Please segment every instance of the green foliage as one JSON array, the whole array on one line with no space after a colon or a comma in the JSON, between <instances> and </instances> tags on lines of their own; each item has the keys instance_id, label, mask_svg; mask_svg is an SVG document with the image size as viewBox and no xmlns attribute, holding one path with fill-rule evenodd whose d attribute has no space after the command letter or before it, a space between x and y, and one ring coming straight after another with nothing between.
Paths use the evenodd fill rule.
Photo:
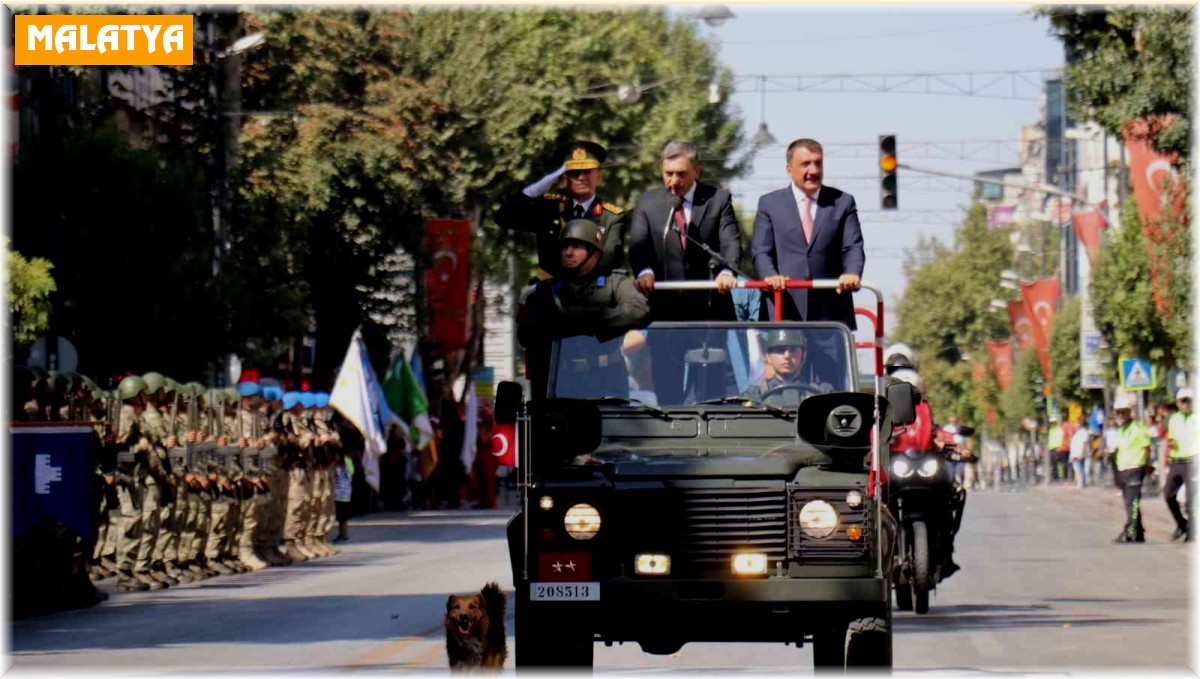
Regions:
<instances>
[{"instance_id":1,"label":"green foliage","mask_svg":"<svg viewBox=\"0 0 1200 679\"><path fill-rule=\"evenodd\" d=\"M1099 405L1102 401L1102 390L1084 389L1081 385L1081 364L1080 347L1081 313L1082 306L1078 297L1064 297L1056 311L1048 349L1054 382L1052 386L1054 398L1064 406L1071 401L1076 401L1086 406Z\"/></svg>"},{"instance_id":2,"label":"green foliage","mask_svg":"<svg viewBox=\"0 0 1200 679\"><path fill-rule=\"evenodd\" d=\"M1010 431L1020 429L1022 418L1027 417L1044 420L1044 408L1039 408L1037 399L1042 395L1043 378L1036 350L1022 351L1017 348L1010 387L1000 395L998 409L1002 426Z\"/></svg>"},{"instance_id":3,"label":"green foliage","mask_svg":"<svg viewBox=\"0 0 1200 679\"><path fill-rule=\"evenodd\" d=\"M1190 355L1190 303L1186 308L1176 304L1173 317L1165 317L1157 311L1151 280L1148 254L1136 203L1131 196L1122 209L1120 228L1106 230L1101 256L1092 272L1090 292L1096 326L1106 337L1114 355L1140 356L1164 365L1175 363L1187 365ZM1190 263L1190 257L1181 260Z\"/></svg>"},{"instance_id":4,"label":"green foliage","mask_svg":"<svg viewBox=\"0 0 1200 679\"><path fill-rule=\"evenodd\" d=\"M1192 21L1187 6L1166 8L1132 7L1113 7L1098 11L1093 7L1064 5L1038 9L1038 13L1050 18L1053 33L1063 41L1067 52L1065 85L1070 113L1078 120L1096 120L1111 134L1120 135L1124 124L1130 120L1165 114L1176 114L1180 119L1154 140L1156 148L1165 152L1179 152L1186 160L1190 155L1190 123L1193 73L1192 60Z\"/></svg>"},{"instance_id":5,"label":"green foliage","mask_svg":"<svg viewBox=\"0 0 1200 679\"><path fill-rule=\"evenodd\" d=\"M8 249L8 301L11 337L17 356L49 329L51 307L50 296L57 288L52 273L53 266L48 260L38 257L27 259L18 252Z\"/></svg>"},{"instance_id":6,"label":"green foliage","mask_svg":"<svg viewBox=\"0 0 1200 679\"><path fill-rule=\"evenodd\" d=\"M909 252L904 264L908 285L896 308L897 322L894 339L914 347L921 355L921 372L926 384L927 396L938 418L954 413L967 421L981 423L988 404L993 402L995 388L984 341L1008 335L1008 321L1006 315L991 311L990 301L998 295L1000 272L1011 264L1012 250L1008 230L988 228L984 205L976 204L970 208L962 224L957 228L952 249L938 241L921 239L915 249ZM972 377L974 362L983 362L988 376L981 391L975 388Z\"/></svg>"}]
</instances>

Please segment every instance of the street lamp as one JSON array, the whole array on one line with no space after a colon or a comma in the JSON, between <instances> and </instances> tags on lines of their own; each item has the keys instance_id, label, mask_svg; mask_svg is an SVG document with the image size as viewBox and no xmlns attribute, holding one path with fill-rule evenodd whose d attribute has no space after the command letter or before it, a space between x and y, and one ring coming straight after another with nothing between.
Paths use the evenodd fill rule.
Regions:
<instances>
[{"instance_id":1,"label":"street lamp","mask_svg":"<svg viewBox=\"0 0 1200 679\"><path fill-rule=\"evenodd\" d=\"M752 145L755 149L766 146L776 144L777 140L769 132L765 118L765 108L766 80L765 76L760 79L760 112L761 118L760 125L757 132L750 140Z\"/></svg>"},{"instance_id":2,"label":"street lamp","mask_svg":"<svg viewBox=\"0 0 1200 679\"><path fill-rule=\"evenodd\" d=\"M735 17L734 13L725 5L705 5L691 16L695 19L701 20L711 28L715 28L721 26L728 20Z\"/></svg>"},{"instance_id":3,"label":"street lamp","mask_svg":"<svg viewBox=\"0 0 1200 679\"><path fill-rule=\"evenodd\" d=\"M238 39L227 49L218 53L218 58L223 59L227 57L239 54L259 46L265 42L267 34L265 31L258 31Z\"/></svg>"}]
</instances>

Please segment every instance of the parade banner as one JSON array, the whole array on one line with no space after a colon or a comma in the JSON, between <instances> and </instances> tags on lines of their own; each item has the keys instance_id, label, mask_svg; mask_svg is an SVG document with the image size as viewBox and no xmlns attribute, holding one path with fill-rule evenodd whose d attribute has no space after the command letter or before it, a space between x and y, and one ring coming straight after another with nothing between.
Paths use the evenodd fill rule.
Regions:
<instances>
[{"instance_id":1,"label":"parade banner","mask_svg":"<svg viewBox=\"0 0 1200 679\"><path fill-rule=\"evenodd\" d=\"M435 219L426 223L424 245L431 258L430 268L425 272L424 281L429 311L429 339L439 345L444 352L458 351L466 345L468 323L469 261L471 222L466 220Z\"/></svg>"},{"instance_id":2,"label":"parade banner","mask_svg":"<svg viewBox=\"0 0 1200 679\"><path fill-rule=\"evenodd\" d=\"M1101 233L1108 225L1103 213L1099 210L1094 209L1089 211L1077 212L1072 215L1072 220L1077 240L1085 246L1089 263L1094 265L1096 257L1099 255L1101 247Z\"/></svg>"},{"instance_id":3,"label":"parade banner","mask_svg":"<svg viewBox=\"0 0 1200 679\"><path fill-rule=\"evenodd\" d=\"M1182 215L1185 209L1186 183L1177 170L1178 154L1164 155L1154 150L1151 141L1163 130L1173 123L1175 117L1169 115L1131 121L1123 129L1125 143L1129 154L1130 174L1142 223L1149 260L1150 276L1158 313L1169 313L1170 267L1163 268L1161 258L1171 256L1162 249L1173 234L1162 229L1163 214ZM1167 280L1163 280L1165 272Z\"/></svg>"},{"instance_id":4,"label":"parade banner","mask_svg":"<svg viewBox=\"0 0 1200 679\"><path fill-rule=\"evenodd\" d=\"M14 426L10 428L12 451L12 539L17 539L49 517L55 519L87 541L91 533L91 484L94 478L92 454L93 432L89 426L63 426L47 423L36 426Z\"/></svg>"},{"instance_id":5,"label":"parade banner","mask_svg":"<svg viewBox=\"0 0 1200 679\"><path fill-rule=\"evenodd\" d=\"M1053 326L1055 310L1060 291L1060 286L1057 278L1048 278L1029 283L1021 283L1022 297L1032 323L1033 335L1045 379L1049 381L1052 377L1048 351L1050 338Z\"/></svg>"},{"instance_id":6,"label":"parade banner","mask_svg":"<svg viewBox=\"0 0 1200 679\"><path fill-rule=\"evenodd\" d=\"M1028 313L1025 303L1021 300L1008 302L1008 310L1012 331L1017 347L1024 351L1034 350L1035 346L1035 340L1033 332L1033 325Z\"/></svg>"},{"instance_id":7,"label":"parade banner","mask_svg":"<svg viewBox=\"0 0 1200 679\"><path fill-rule=\"evenodd\" d=\"M987 348L991 361L993 372L1002 391L1007 391L1011 382L1013 363L1012 340L986 341Z\"/></svg>"}]
</instances>

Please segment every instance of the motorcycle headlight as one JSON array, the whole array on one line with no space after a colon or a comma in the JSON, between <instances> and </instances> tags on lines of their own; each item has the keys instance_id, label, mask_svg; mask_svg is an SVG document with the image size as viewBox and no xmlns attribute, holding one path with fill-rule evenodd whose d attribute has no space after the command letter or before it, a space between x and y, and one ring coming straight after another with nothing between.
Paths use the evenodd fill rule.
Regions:
<instances>
[{"instance_id":1,"label":"motorcycle headlight","mask_svg":"<svg viewBox=\"0 0 1200 679\"><path fill-rule=\"evenodd\" d=\"M937 473L939 466L939 461L935 458L930 458L923 461L920 465L917 471L920 476L926 478L931 477Z\"/></svg>"},{"instance_id":2,"label":"motorcycle headlight","mask_svg":"<svg viewBox=\"0 0 1200 679\"><path fill-rule=\"evenodd\" d=\"M564 515L564 528L572 538L579 540L587 540L593 538L597 533L601 525L601 516L596 508L586 503L574 504Z\"/></svg>"},{"instance_id":3,"label":"motorcycle headlight","mask_svg":"<svg viewBox=\"0 0 1200 679\"><path fill-rule=\"evenodd\" d=\"M802 507L798 518L800 526L806 535L817 538L829 537L836 529L838 524L838 515L831 505L824 501L816 500L807 503Z\"/></svg>"},{"instance_id":4,"label":"motorcycle headlight","mask_svg":"<svg viewBox=\"0 0 1200 679\"><path fill-rule=\"evenodd\" d=\"M912 464L907 458L898 458L893 463L892 470L895 475L900 478L909 478L913 473L914 469Z\"/></svg>"}]
</instances>

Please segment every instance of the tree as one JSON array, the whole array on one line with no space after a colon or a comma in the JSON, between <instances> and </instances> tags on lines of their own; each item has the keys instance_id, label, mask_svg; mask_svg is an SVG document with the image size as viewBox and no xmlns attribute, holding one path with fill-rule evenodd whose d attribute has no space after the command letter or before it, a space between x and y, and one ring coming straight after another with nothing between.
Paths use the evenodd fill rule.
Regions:
<instances>
[{"instance_id":1,"label":"tree","mask_svg":"<svg viewBox=\"0 0 1200 679\"><path fill-rule=\"evenodd\" d=\"M990 310L990 302L997 294L1001 271L1008 267L1012 257L1012 247L1007 230L988 227L984 205L975 203L968 211L961 225L956 229L953 247L949 247L935 239L919 241L917 247L908 253L903 266L908 280L904 295L896 306L895 340L909 344L920 353L922 375L926 385L926 395L936 413L943 417L952 413L979 424L995 397L994 377L987 378L985 390L973 389L973 363L982 362L991 376L985 341L1008 335L1008 318Z\"/></svg>"},{"instance_id":2,"label":"tree","mask_svg":"<svg viewBox=\"0 0 1200 679\"><path fill-rule=\"evenodd\" d=\"M1096 326L1106 337L1114 354L1147 358L1161 365L1190 365L1191 346L1190 327L1192 310L1187 290L1180 293L1183 298L1175 300L1172 315L1163 316L1156 308L1145 239L1135 200L1131 199L1122 207L1120 228L1107 230L1100 256L1092 272L1090 290ZM1184 249L1176 267L1190 261L1189 253ZM1175 277L1177 281L1187 281L1189 276L1183 272ZM1186 248L1185 242L1178 242L1177 247Z\"/></svg>"},{"instance_id":3,"label":"tree","mask_svg":"<svg viewBox=\"0 0 1200 679\"><path fill-rule=\"evenodd\" d=\"M1085 406L1101 405L1103 401L1103 391L1093 389L1083 389L1081 381L1080 344L1081 314L1082 306L1078 297L1064 297L1055 314L1048 350L1053 378L1053 395L1058 402L1064 404L1075 401Z\"/></svg>"},{"instance_id":4,"label":"tree","mask_svg":"<svg viewBox=\"0 0 1200 679\"><path fill-rule=\"evenodd\" d=\"M8 301L12 347L17 357L49 329L51 307L50 296L57 288L52 274L53 264L41 257L27 259L18 252L8 249Z\"/></svg>"},{"instance_id":5,"label":"tree","mask_svg":"<svg viewBox=\"0 0 1200 679\"><path fill-rule=\"evenodd\" d=\"M1036 351L1024 351L1017 349L1009 388L999 396L999 412L1002 424L1009 431L1019 430L1025 417L1039 419L1042 414L1037 404L1042 400L1043 378L1039 361Z\"/></svg>"},{"instance_id":6,"label":"tree","mask_svg":"<svg viewBox=\"0 0 1200 679\"><path fill-rule=\"evenodd\" d=\"M1039 14L1050 18L1052 33L1063 41L1067 55L1064 83L1070 114L1077 120L1096 120L1109 134L1120 135L1125 124L1132 120L1173 113L1179 118L1152 142L1163 153L1178 152L1186 161L1190 156L1190 120L1193 74L1191 9L1186 7L1158 8L1109 8L1099 11L1087 6L1056 6L1039 9Z\"/></svg>"}]
</instances>

